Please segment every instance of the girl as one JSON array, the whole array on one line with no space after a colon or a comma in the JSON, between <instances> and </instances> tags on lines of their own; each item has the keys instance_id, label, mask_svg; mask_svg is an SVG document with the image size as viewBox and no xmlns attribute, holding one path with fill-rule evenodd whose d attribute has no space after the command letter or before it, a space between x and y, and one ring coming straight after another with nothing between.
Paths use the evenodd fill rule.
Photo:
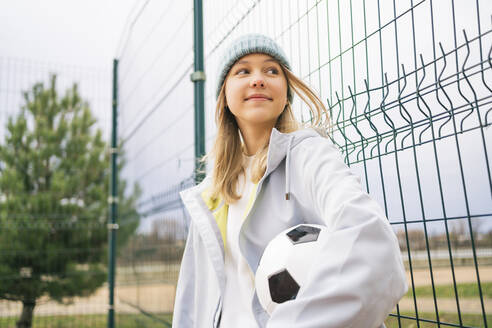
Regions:
<instances>
[{"instance_id":1,"label":"girl","mask_svg":"<svg viewBox=\"0 0 492 328\"><path fill-rule=\"evenodd\" d=\"M397 240L380 206L363 191L359 180L344 163L338 149L319 131L327 111L314 92L290 71L290 65L282 49L271 38L256 34L248 34L234 41L227 49L220 64L217 87L216 121L218 129L211 155L214 159L212 173L196 186L181 192L182 200L190 215L191 221L177 286L173 322L173 328L204 327L265 327L274 328L297 327L354 327L367 328L383 326L383 321L407 290L406 279ZM323 258L311 272L308 284L301 287L296 299L280 304L270 317L260 305L254 287L254 276L262 253L268 243L280 232L299 223L323 224L331 231L329 242L321 246ZM291 106L294 91L309 106L313 120L310 127L303 127L294 117Z\"/></svg>"}]
</instances>

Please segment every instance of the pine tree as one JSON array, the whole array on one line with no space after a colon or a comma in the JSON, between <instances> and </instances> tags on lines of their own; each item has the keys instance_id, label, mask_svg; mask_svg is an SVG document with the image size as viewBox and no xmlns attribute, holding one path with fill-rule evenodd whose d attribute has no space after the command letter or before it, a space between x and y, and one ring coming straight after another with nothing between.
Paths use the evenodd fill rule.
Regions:
<instances>
[{"instance_id":1,"label":"pine tree","mask_svg":"<svg viewBox=\"0 0 492 328\"><path fill-rule=\"evenodd\" d=\"M74 296L88 296L106 281L108 204L110 168L108 146L103 139L101 130L96 127L96 119L92 116L88 103L82 100L75 83L60 99L56 90L56 75L51 75L49 89L41 83L35 84L30 91L24 93L25 104L17 116L9 118L4 144L0 143L0 299L22 302L23 308L17 327L31 327L34 308L39 297L47 297L61 303L69 303ZM140 193L138 186L134 186L132 194L125 197L126 182L119 178L119 225L117 244L121 246L135 230L138 225L138 215L136 211L136 202ZM120 161L119 168L124 164Z\"/></svg>"}]
</instances>

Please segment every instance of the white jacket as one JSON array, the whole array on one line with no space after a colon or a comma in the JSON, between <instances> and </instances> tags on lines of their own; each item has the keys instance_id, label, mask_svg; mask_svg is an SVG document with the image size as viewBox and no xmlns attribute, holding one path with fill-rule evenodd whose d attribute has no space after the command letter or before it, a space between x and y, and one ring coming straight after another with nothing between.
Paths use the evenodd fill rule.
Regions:
<instances>
[{"instance_id":1,"label":"white jacket","mask_svg":"<svg viewBox=\"0 0 492 328\"><path fill-rule=\"evenodd\" d=\"M271 133L266 172L252 192L246 218L240 230L239 247L254 274L266 245L280 232L299 223L310 223L326 225L331 232L328 242L322 246L322 257L311 273L309 283L301 287L296 299L278 305L270 317L262 308L255 293L252 303L252 309L259 327L278 328L294 327L299 328L370 328L383 326L384 320L407 290L406 278L397 239L380 206L362 189L359 178L353 174L343 161L340 153L330 140L321 136L312 129L305 129L286 134L274 128ZM217 327L220 320L223 293L226 279L224 268L224 250L228 206L220 200L212 200L208 193L212 177L207 177L198 185L181 192L182 200L192 218L177 285L173 321L173 328Z\"/></svg>"}]
</instances>

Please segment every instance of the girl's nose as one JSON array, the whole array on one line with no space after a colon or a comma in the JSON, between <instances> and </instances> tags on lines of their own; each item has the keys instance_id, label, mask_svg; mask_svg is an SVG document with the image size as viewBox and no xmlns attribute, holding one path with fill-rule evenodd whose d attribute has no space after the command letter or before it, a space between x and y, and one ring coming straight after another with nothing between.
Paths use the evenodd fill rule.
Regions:
<instances>
[{"instance_id":1,"label":"girl's nose","mask_svg":"<svg viewBox=\"0 0 492 328\"><path fill-rule=\"evenodd\" d=\"M250 86L253 87L261 87L261 88L265 87L265 83L264 80L260 79L254 79L250 82Z\"/></svg>"}]
</instances>

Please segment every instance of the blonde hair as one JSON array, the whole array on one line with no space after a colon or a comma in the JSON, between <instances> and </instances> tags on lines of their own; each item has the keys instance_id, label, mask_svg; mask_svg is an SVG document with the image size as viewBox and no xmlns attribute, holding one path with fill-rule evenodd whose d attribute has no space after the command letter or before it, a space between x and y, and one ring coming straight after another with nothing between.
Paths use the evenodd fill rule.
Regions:
<instances>
[{"instance_id":1,"label":"blonde hair","mask_svg":"<svg viewBox=\"0 0 492 328\"><path fill-rule=\"evenodd\" d=\"M234 116L226 106L225 89L226 78L221 88L216 105L215 119L217 126L217 132L214 145L210 153L202 158L203 163L209 157L214 158L211 197L215 198L222 197L227 204L235 203L241 196L236 191L240 175L246 173L243 164L243 147L238 126ZM311 120L308 125L298 122L295 118L289 101L276 122L275 128L283 133L289 133L308 126L320 131L327 132L329 118L327 110L322 102L312 89L283 65L279 63L287 80L287 84L291 91L295 92L309 108L311 116ZM258 183L264 174L266 169L269 139L253 157L251 174L252 182ZM326 116L324 121L322 115Z\"/></svg>"}]
</instances>

